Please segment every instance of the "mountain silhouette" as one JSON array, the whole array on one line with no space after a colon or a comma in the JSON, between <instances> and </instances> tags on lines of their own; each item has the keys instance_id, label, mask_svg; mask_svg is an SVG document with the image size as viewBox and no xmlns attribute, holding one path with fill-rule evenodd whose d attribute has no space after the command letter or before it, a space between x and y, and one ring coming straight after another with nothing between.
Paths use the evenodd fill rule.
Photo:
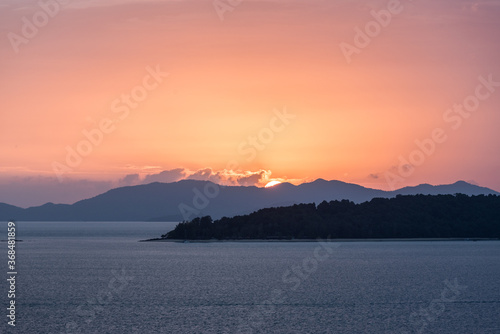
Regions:
<instances>
[{"instance_id":1,"label":"mountain silhouette","mask_svg":"<svg viewBox=\"0 0 500 334\"><path fill-rule=\"evenodd\" d=\"M190 220L194 218L209 215L215 219L250 213L263 208L285 206L303 203L320 203L326 201L346 199L358 203L369 201L374 198L391 198L397 195L410 195L421 194L425 195L452 194L479 195L500 194L490 189L473 185L463 181L448 185L431 186L427 184L390 191L377 190L339 181L318 180L296 186L289 183L284 183L268 188L236 186L221 186L208 181L184 180L172 183L153 183L141 185L116 188L94 197L79 201L71 205L50 203L25 209L0 202L0 220L35 221L172 221Z\"/></svg>"}]
</instances>

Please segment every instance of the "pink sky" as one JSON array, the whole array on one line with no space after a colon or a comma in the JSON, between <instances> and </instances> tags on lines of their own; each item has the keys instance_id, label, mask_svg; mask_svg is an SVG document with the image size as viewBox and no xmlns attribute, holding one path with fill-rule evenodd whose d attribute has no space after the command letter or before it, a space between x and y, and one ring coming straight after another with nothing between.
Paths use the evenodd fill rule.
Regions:
<instances>
[{"instance_id":1,"label":"pink sky","mask_svg":"<svg viewBox=\"0 0 500 334\"><path fill-rule=\"evenodd\" d=\"M423 183L444 184L464 180L500 191L500 109L500 45L500 3L496 1L407 1L263 1L243 0L239 4L219 1L232 9L218 14L212 1L65 1L45 0L46 10L36 1L0 0L0 142L0 202L23 206L53 202L70 203L116 186L158 180L166 182L191 177L229 184L262 186L273 179L298 183L319 178L334 179L386 190ZM471 112L452 108L465 103ZM37 32L23 26L38 22ZM356 38L356 27L368 35ZM346 44L358 51L346 55ZM79 156L68 159L68 148ZM426 144L421 149L415 141Z\"/></svg>"}]
</instances>

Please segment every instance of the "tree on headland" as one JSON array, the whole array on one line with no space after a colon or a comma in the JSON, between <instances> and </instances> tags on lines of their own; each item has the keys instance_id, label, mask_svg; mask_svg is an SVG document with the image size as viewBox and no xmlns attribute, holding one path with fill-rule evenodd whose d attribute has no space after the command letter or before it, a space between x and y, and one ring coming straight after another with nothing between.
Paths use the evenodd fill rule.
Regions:
<instances>
[{"instance_id":1,"label":"tree on headland","mask_svg":"<svg viewBox=\"0 0 500 334\"><path fill-rule=\"evenodd\" d=\"M301 204L285 207L263 209L247 215L237 216L231 218L225 217L215 221L207 216L180 223L174 229L161 237L171 239L205 240L212 239L289 239L338 238L500 238L500 196L490 195L469 196L461 194L454 195L399 195L392 199L376 198L358 205L348 200L323 202L318 205L312 204Z\"/></svg>"}]
</instances>

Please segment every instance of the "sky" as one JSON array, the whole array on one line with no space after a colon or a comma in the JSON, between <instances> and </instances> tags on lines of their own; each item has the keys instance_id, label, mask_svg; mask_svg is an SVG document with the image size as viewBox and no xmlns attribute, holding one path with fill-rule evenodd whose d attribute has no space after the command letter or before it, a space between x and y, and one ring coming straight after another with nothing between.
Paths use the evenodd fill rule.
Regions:
<instances>
[{"instance_id":1,"label":"sky","mask_svg":"<svg viewBox=\"0 0 500 334\"><path fill-rule=\"evenodd\" d=\"M324 0L269 1L265 0L174 0L170 1L108 0L91 1L75 0L0 0L0 202L25 207L49 202L70 203L99 194L113 187L154 182L174 182L185 178L208 180L228 185L263 186L273 180L298 184L320 178L354 183L373 188L388 190L425 183L448 184L463 180L500 191L500 61L500 1L418 0Z\"/></svg>"}]
</instances>

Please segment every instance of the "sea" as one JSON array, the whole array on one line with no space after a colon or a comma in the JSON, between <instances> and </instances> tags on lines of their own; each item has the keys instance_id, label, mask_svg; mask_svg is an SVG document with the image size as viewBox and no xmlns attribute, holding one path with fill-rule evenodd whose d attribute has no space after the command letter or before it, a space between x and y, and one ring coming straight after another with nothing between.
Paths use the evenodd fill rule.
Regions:
<instances>
[{"instance_id":1,"label":"sea","mask_svg":"<svg viewBox=\"0 0 500 334\"><path fill-rule=\"evenodd\" d=\"M328 240L305 242L139 242L145 239L156 238L174 228L177 223L155 222L16 222L16 242L14 275L8 274L8 242L0 242L1 269L4 277L0 286L0 303L3 314L0 326L1 333L246 333L469 333L500 333L500 241L367 241L339 242ZM1 222L0 240L7 240L7 222ZM15 322L11 316L13 299L15 303Z\"/></svg>"}]
</instances>

